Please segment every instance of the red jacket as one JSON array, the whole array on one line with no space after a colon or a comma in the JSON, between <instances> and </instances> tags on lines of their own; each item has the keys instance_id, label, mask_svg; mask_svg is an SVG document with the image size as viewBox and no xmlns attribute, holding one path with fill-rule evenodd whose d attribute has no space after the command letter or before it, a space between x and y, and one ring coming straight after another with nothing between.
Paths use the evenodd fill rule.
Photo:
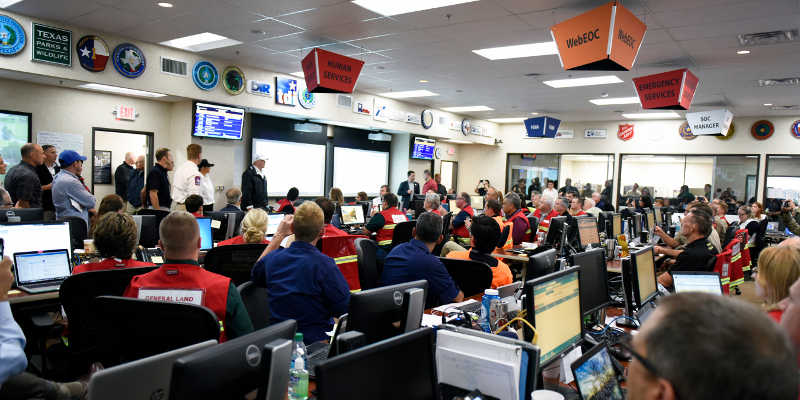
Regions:
<instances>
[{"instance_id":1,"label":"red jacket","mask_svg":"<svg viewBox=\"0 0 800 400\"><path fill-rule=\"evenodd\" d=\"M364 236L349 235L331 226L330 227L343 234L338 234L328 235L328 226L326 226L326 231L323 236L321 245L322 253L332 258L336 264L346 281L350 290L355 291L361 290L358 266L358 254L354 245L355 240Z\"/></svg>"},{"instance_id":2,"label":"red jacket","mask_svg":"<svg viewBox=\"0 0 800 400\"><path fill-rule=\"evenodd\" d=\"M461 238L469 238L471 237L470 233L465 224L459 227L453 229L454 235ZM467 213L470 217L474 217L474 211L470 205L466 205L461 211Z\"/></svg>"},{"instance_id":3,"label":"red jacket","mask_svg":"<svg viewBox=\"0 0 800 400\"><path fill-rule=\"evenodd\" d=\"M222 246L230 245L234 245L249 244L244 240L243 235L239 235L226 240L222 241L217 244L217 247ZM264 239L260 242L263 244L267 244L271 243L268 240Z\"/></svg>"},{"instance_id":4,"label":"red jacket","mask_svg":"<svg viewBox=\"0 0 800 400\"><path fill-rule=\"evenodd\" d=\"M406 215L396 207L392 207L380 212L384 219L384 225L376 234L376 241L379 246L386 246L390 245L392 240L394 229L397 223L407 221Z\"/></svg>"},{"instance_id":5,"label":"red jacket","mask_svg":"<svg viewBox=\"0 0 800 400\"><path fill-rule=\"evenodd\" d=\"M75 266L72 272L72 275L88 272L108 270L122 268L130 268L139 267L156 266L152 263L142 262L132 259L126 259L122 260L113 258L108 258L99 262L82 264Z\"/></svg>"},{"instance_id":6,"label":"red jacket","mask_svg":"<svg viewBox=\"0 0 800 400\"><path fill-rule=\"evenodd\" d=\"M328 237L345 236L349 235L347 233L337 228L331 224L325 224L324 226L324 230L323 237Z\"/></svg>"},{"instance_id":7,"label":"red jacket","mask_svg":"<svg viewBox=\"0 0 800 400\"><path fill-rule=\"evenodd\" d=\"M284 208L290 207L293 207L292 202L285 198L278 201L278 208L277 212L287 212L288 210Z\"/></svg>"},{"instance_id":8,"label":"red jacket","mask_svg":"<svg viewBox=\"0 0 800 400\"><path fill-rule=\"evenodd\" d=\"M219 320L221 329L220 342L226 341L225 326L228 293L231 283L231 279L208 271L198 265L186 264L164 264L159 268L149 273L133 277L124 294L125 297L137 298L150 300L196 304L204 306L212 310Z\"/></svg>"},{"instance_id":9,"label":"red jacket","mask_svg":"<svg viewBox=\"0 0 800 400\"><path fill-rule=\"evenodd\" d=\"M438 192L438 184L434 179L430 179L423 185L421 193L423 195L427 194L428 190L432 190L434 193Z\"/></svg>"}]
</instances>

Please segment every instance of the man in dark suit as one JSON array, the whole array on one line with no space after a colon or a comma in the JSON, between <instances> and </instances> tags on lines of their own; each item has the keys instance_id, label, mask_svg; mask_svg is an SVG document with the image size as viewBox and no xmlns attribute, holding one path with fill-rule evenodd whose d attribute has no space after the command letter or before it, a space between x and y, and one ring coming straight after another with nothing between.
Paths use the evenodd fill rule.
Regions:
<instances>
[{"instance_id":1,"label":"man in dark suit","mask_svg":"<svg viewBox=\"0 0 800 400\"><path fill-rule=\"evenodd\" d=\"M44 152L44 163L36 167L36 172L42 186L42 207L44 211L44 220L49 221L55 219L55 209L52 197L52 185L55 175L61 170L57 162L57 150L54 145L46 145L41 146Z\"/></svg>"},{"instance_id":2,"label":"man in dark suit","mask_svg":"<svg viewBox=\"0 0 800 400\"><path fill-rule=\"evenodd\" d=\"M124 162L117 167L114 174L115 193L122 198L124 202L127 202L127 192L129 180L134 171L135 171L134 166L135 161L132 152L126 152Z\"/></svg>"},{"instance_id":3,"label":"man in dark suit","mask_svg":"<svg viewBox=\"0 0 800 400\"><path fill-rule=\"evenodd\" d=\"M265 166L267 158L261 155L257 155L254 160L252 165L247 168L242 175L242 194L241 205L242 209L246 211L252 208L265 208L268 202L267 195L267 182L265 177L261 172Z\"/></svg>"},{"instance_id":4,"label":"man in dark suit","mask_svg":"<svg viewBox=\"0 0 800 400\"><path fill-rule=\"evenodd\" d=\"M227 204L223 209L219 210L222 212L232 212L239 213L243 212L240 207L241 203L242 194L241 190L235 187L229 189L225 192Z\"/></svg>"},{"instance_id":5,"label":"man in dark suit","mask_svg":"<svg viewBox=\"0 0 800 400\"><path fill-rule=\"evenodd\" d=\"M415 171L408 171L407 176L408 176L408 180L401 183L398 189L397 195L402 197L402 209L409 209L411 197L415 194L420 194L420 188L419 184L415 180Z\"/></svg>"}]
</instances>

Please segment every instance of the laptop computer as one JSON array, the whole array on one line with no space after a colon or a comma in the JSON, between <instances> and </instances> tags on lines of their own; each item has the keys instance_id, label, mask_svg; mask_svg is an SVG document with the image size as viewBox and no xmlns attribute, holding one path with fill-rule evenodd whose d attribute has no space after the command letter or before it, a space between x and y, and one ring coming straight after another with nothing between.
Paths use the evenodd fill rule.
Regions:
<instances>
[{"instance_id":1,"label":"laptop computer","mask_svg":"<svg viewBox=\"0 0 800 400\"><path fill-rule=\"evenodd\" d=\"M709 293L719 295L723 294L719 273L714 272L688 271L672 272L674 284L675 293L690 292L698 292Z\"/></svg>"},{"instance_id":2,"label":"laptop computer","mask_svg":"<svg viewBox=\"0 0 800 400\"><path fill-rule=\"evenodd\" d=\"M61 284L65 279L71 275L71 264L68 249L53 250L21 252L14 253L14 271L17 287L29 293L41 293L55 291L59 290Z\"/></svg>"},{"instance_id":3,"label":"laptop computer","mask_svg":"<svg viewBox=\"0 0 800 400\"><path fill-rule=\"evenodd\" d=\"M328 358L336 356L336 341L339 335L347 331L348 314L343 314L335 324L333 329L333 333L328 344L323 341L310 344L307 348L307 352L309 365L307 369L311 377L315 376L316 365L318 365L327 360Z\"/></svg>"},{"instance_id":4,"label":"laptop computer","mask_svg":"<svg viewBox=\"0 0 800 400\"><path fill-rule=\"evenodd\" d=\"M571 366L580 397L579 398L583 400L603 399L614 400L623 400L627 397L620 385L620 371L613 361L608 349L605 345L597 345L577 360L571 364Z\"/></svg>"},{"instance_id":5,"label":"laptop computer","mask_svg":"<svg viewBox=\"0 0 800 400\"><path fill-rule=\"evenodd\" d=\"M167 352L102 370L92 375L88 385L88 400L103 400L107 399L124 400L155 399L166 399L170 391L170 384L172 376L173 364L178 358L218 344L216 340L210 340Z\"/></svg>"}]
</instances>

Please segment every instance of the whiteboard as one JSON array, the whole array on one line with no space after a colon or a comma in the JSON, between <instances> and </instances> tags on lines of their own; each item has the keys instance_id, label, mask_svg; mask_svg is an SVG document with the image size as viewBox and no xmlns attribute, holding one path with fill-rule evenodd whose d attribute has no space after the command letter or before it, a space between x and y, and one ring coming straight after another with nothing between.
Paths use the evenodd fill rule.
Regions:
<instances>
[{"instance_id":1,"label":"whiteboard","mask_svg":"<svg viewBox=\"0 0 800 400\"><path fill-rule=\"evenodd\" d=\"M77 152L80 154L84 154L83 139L83 135L79 134L46 132L39 132L37 135L37 144L42 145L49 144L55 146L58 154L65 150L72 150Z\"/></svg>"},{"instance_id":2,"label":"whiteboard","mask_svg":"<svg viewBox=\"0 0 800 400\"><path fill-rule=\"evenodd\" d=\"M362 190L370 196L378 196L381 185L388 184L389 152L384 152L363 150L340 147L334 147L334 173L333 186L342 190L344 196L354 196Z\"/></svg>"},{"instance_id":3,"label":"whiteboard","mask_svg":"<svg viewBox=\"0 0 800 400\"><path fill-rule=\"evenodd\" d=\"M253 156L260 154L268 158L264 170L267 180L268 196L284 198L291 187L297 187L301 196L322 196L324 191L325 169L325 145L319 145L259 139L253 139Z\"/></svg>"}]
</instances>

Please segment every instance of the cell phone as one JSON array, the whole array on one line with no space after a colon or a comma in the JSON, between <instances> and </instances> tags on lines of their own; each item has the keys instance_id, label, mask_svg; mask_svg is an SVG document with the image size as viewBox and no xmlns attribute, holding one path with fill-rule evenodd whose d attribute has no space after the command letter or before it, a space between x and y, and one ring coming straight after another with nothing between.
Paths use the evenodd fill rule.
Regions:
<instances>
[{"instance_id":1,"label":"cell phone","mask_svg":"<svg viewBox=\"0 0 800 400\"><path fill-rule=\"evenodd\" d=\"M1 237L0 239L0 260L2 260L4 256L4 241Z\"/></svg>"}]
</instances>

